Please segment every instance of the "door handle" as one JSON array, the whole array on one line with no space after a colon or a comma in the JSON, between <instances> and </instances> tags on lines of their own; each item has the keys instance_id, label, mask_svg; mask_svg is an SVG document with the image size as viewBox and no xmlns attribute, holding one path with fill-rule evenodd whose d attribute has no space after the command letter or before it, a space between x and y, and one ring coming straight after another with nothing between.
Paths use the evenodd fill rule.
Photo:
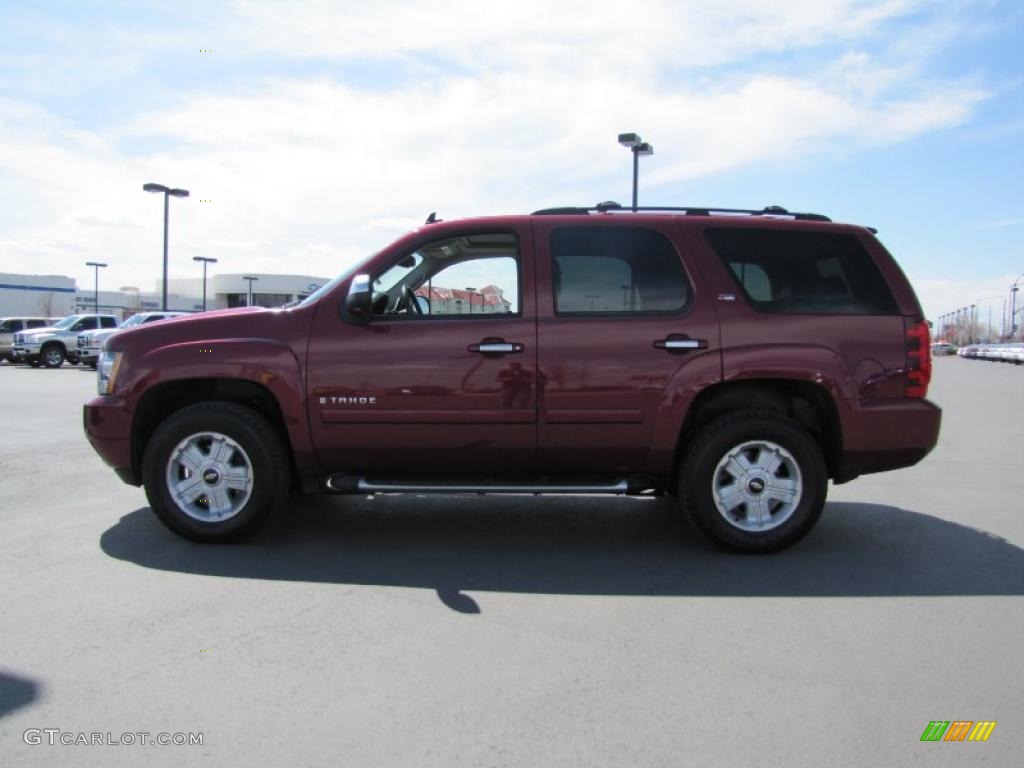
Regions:
<instances>
[{"instance_id":1,"label":"door handle","mask_svg":"<svg viewBox=\"0 0 1024 768\"><path fill-rule=\"evenodd\" d=\"M673 351L687 351L708 348L708 342L704 339L695 339L678 335L671 335L663 339L657 340L653 342L653 347L661 349L665 349Z\"/></svg>"},{"instance_id":2,"label":"door handle","mask_svg":"<svg viewBox=\"0 0 1024 768\"><path fill-rule=\"evenodd\" d=\"M508 342L500 340L484 340L477 344L470 345L467 349L471 352L487 355L499 355L523 352L524 346L519 343Z\"/></svg>"}]
</instances>

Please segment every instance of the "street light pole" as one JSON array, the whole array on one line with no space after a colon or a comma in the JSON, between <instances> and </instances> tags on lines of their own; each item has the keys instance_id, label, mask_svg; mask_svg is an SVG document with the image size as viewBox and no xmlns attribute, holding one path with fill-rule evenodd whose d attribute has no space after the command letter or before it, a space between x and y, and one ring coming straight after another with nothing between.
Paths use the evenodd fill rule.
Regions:
<instances>
[{"instance_id":1,"label":"street light pole","mask_svg":"<svg viewBox=\"0 0 1024 768\"><path fill-rule=\"evenodd\" d=\"M86 265L94 267L94 312L98 315L98 272L99 268L104 268L108 266L106 263L92 262L86 262Z\"/></svg>"},{"instance_id":2,"label":"street light pole","mask_svg":"<svg viewBox=\"0 0 1024 768\"><path fill-rule=\"evenodd\" d=\"M248 293L247 306L250 307L252 306L252 283L259 280L259 277L249 276L243 276L244 280L248 281Z\"/></svg>"},{"instance_id":3,"label":"street light pole","mask_svg":"<svg viewBox=\"0 0 1024 768\"><path fill-rule=\"evenodd\" d=\"M144 191L164 194L164 219L163 242L163 267L162 290L162 310L167 312L168 270L168 232L169 210L169 197L189 197L189 191L177 188L170 188L164 185L153 183L147 183L142 186Z\"/></svg>"},{"instance_id":4,"label":"street light pole","mask_svg":"<svg viewBox=\"0 0 1024 768\"><path fill-rule=\"evenodd\" d=\"M205 312L207 304L207 263L215 263L219 260L215 258L197 256L192 258L194 261L203 263L203 274L202 311Z\"/></svg>"},{"instance_id":5,"label":"street light pole","mask_svg":"<svg viewBox=\"0 0 1024 768\"><path fill-rule=\"evenodd\" d=\"M1012 342L1016 337L1016 298L1019 288L1019 284L1021 277L1024 277L1024 272L1018 275L1011 287L1011 299L1010 322L1010 341Z\"/></svg>"},{"instance_id":6,"label":"street light pole","mask_svg":"<svg viewBox=\"0 0 1024 768\"><path fill-rule=\"evenodd\" d=\"M648 156L653 155L653 145L642 141L641 137L635 133L623 133L618 135L618 142L621 145L630 149L633 155L632 200L632 210L636 212L638 208L638 164L640 156Z\"/></svg>"}]
</instances>

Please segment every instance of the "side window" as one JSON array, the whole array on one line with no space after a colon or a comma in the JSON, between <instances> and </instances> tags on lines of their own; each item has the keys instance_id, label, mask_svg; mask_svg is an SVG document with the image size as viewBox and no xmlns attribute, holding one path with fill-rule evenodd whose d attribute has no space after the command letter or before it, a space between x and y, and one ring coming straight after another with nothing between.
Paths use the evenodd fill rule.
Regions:
<instances>
[{"instance_id":1,"label":"side window","mask_svg":"<svg viewBox=\"0 0 1024 768\"><path fill-rule=\"evenodd\" d=\"M400 318L480 316L506 316L520 313L518 244L514 235L507 233L474 233L447 238L429 243L402 257L373 279L373 311L375 316Z\"/></svg>"},{"instance_id":2,"label":"side window","mask_svg":"<svg viewBox=\"0 0 1024 768\"><path fill-rule=\"evenodd\" d=\"M656 230L630 226L580 226L556 229L551 236L552 269L555 309L557 314L610 314L675 313L681 311L689 301L691 290L678 253L667 238Z\"/></svg>"},{"instance_id":3,"label":"side window","mask_svg":"<svg viewBox=\"0 0 1024 768\"><path fill-rule=\"evenodd\" d=\"M156 321L164 319L164 315L150 315L143 320L143 324Z\"/></svg>"},{"instance_id":4,"label":"side window","mask_svg":"<svg viewBox=\"0 0 1024 768\"><path fill-rule=\"evenodd\" d=\"M42 320L30 320L26 323L28 328L39 328L46 327L50 324L46 321Z\"/></svg>"},{"instance_id":5,"label":"side window","mask_svg":"<svg viewBox=\"0 0 1024 768\"><path fill-rule=\"evenodd\" d=\"M898 307L883 277L871 257L852 234L771 229L725 228L708 228L706 235L713 249L728 268L754 309L761 312L791 314L898 314Z\"/></svg>"},{"instance_id":6,"label":"side window","mask_svg":"<svg viewBox=\"0 0 1024 768\"><path fill-rule=\"evenodd\" d=\"M23 330L24 326L23 321L19 320L9 320L0 323L0 333L14 333Z\"/></svg>"},{"instance_id":7,"label":"side window","mask_svg":"<svg viewBox=\"0 0 1024 768\"><path fill-rule=\"evenodd\" d=\"M104 317L100 319L102 324L102 328L112 328L117 326L117 322L115 318L111 317Z\"/></svg>"},{"instance_id":8,"label":"side window","mask_svg":"<svg viewBox=\"0 0 1024 768\"><path fill-rule=\"evenodd\" d=\"M95 316L88 318L84 318L76 322L69 330L74 333L95 329L97 325Z\"/></svg>"}]
</instances>

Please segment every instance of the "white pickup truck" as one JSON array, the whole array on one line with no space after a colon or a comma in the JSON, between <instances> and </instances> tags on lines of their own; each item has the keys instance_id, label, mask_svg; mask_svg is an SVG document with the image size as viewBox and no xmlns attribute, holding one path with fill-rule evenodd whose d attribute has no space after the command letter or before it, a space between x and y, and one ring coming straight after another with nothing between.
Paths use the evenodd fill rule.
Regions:
<instances>
[{"instance_id":1,"label":"white pickup truck","mask_svg":"<svg viewBox=\"0 0 1024 768\"><path fill-rule=\"evenodd\" d=\"M99 355L106 340L111 336L124 330L172 317L186 315L190 313L175 311L156 311L137 313L128 318L115 328L101 328L80 333L77 342L77 354L80 363L96 368Z\"/></svg>"},{"instance_id":2,"label":"white pickup truck","mask_svg":"<svg viewBox=\"0 0 1024 768\"><path fill-rule=\"evenodd\" d=\"M120 320L114 315L105 315L87 314L85 315L69 315L50 327L26 331L15 334L12 352L15 362L25 362L34 367L43 366L57 369L66 360L74 364L78 362L78 352L77 337L79 333L100 328L115 328Z\"/></svg>"}]
</instances>

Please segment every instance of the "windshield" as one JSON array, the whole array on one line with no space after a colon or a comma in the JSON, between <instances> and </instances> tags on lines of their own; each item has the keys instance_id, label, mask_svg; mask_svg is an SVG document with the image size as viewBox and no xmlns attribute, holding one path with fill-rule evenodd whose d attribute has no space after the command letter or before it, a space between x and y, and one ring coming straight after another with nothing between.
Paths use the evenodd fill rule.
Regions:
<instances>
[{"instance_id":1,"label":"windshield","mask_svg":"<svg viewBox=\"0 0 1024 768\"><path fill-rule=\"evenodd\" d=\"M66 329L70 327L82 317L77 315L72 315L66 317L55 323L52 327L60 329Z\"/></svg>"},{"instance_id":2,"label":"windshield","mask_svg":"<svg viewBox=\"0 0 1024 768\"><path fill-rule=\"evenodd\" d=\"M299 307L305 307L314 303L340 283L346 279L367 261L377 254L375 253L364 259L359 260L335 278L329 281L320 287L296 305Z\"/></svg>"},{"instance_id":3,"label":"windshield","mask_svg":"<svg viewBox=\"0 0 1024 768\"><path fill-rule=\"evenodd\" d=\"M17 321L11 320L0 323L0 333L8 333L12 332L16 329L17 325Z\"/></svg>"}]
</instances>

